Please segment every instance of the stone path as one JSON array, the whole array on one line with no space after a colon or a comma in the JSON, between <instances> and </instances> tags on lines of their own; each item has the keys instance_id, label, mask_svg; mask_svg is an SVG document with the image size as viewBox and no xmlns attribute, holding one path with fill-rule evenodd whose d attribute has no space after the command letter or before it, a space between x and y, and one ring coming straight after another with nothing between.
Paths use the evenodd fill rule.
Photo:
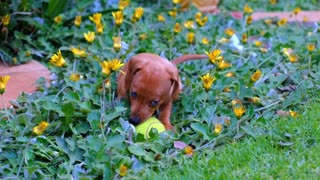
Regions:
<instances>
[{"instance_id":1,"label":"stone path","mask_svg":"<svg viewBox=\"0 0 320 180\"><path fill-rule=\"evenodd\" d=\"M320 11L301 11L299 14L295 15L291 12L257 12L252 14L253 20L256 20L266 18L271 18L275 17L282 18L287 18L289 22L290 21L303 21L305 17L306 18L308 22L319 22L320 20ZM240 18L242 17L242 13L240 12L232 12L231 15L236 18Z\"/></svg>"},{"instance_id":2,"label":"stone path","mask_svg":"<svg viewBox=\"0 0 320 180\"><path fill-rule=\"evenodd\" d=\"M11 76L7 84L6 90L4 94L1 96L4 96L5 101L5 105L6 107L10 107L11 105L9 101L12 99L17 99L21 92L31 93L37 90L35 83L40 77L45 77L48 81L50 77L50 71L44 66L40 63L36 61L28 61L28 62L22 65L14 66L7 67L7 66L1 63L0 64L0 76L6 75L10 75ZM2 109L3 108L2 97L0 99L0 109Z\"/></svg>"}]
</instances>

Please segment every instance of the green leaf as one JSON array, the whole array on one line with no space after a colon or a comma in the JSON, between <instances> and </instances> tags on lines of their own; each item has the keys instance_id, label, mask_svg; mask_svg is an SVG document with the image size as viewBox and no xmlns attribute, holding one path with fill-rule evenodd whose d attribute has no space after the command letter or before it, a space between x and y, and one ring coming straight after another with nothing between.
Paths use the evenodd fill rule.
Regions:
<instances>
[{"instance_id":1,"label":"green leaf","mask_svg":"<svg viewBox=\"0 0 320 180\"><path fill-rule=\"evenodd\" d=\"M117 107L114 109L116 110L106 115L106 120L109 121L110 121L118 117L122 114L122 112L126 111L127 108L121 107Z\"/></svg>"},{"instance_id":2,"label":"green leaf","mask_svg":"<svg viewBox=\"0 0 320 180\"><path fill-rule=\"evenodd\" d=\"M145 160L151 162L149 161L154 161L152 157L148 154L146 152L141 146L129 146L128 149L131 153L139 157L141 157L145 159Z\"/></svg>"},{"instance_id":3,"label":"green leaf","mask_svg":"<svg viewBox=\"0 0 320 180\"><path fill-rule=\"evenodd\" d=\"M65 8L68 1L62 0L49 0L48 7L47 11L46 11L48 16L53 19L56 16L62 13Z\"/></svg>"},{"instance_id":4,"label":"green leaf","mask_svg":"<svg viewBox=\"0 0 320 180\"><path fill-rule=\"evenodd\" d=\"M204 139L206 140L210 140L209 136L207 135L207 131L206 126L202 125L204 124L198 123L192 123L191 126L191 128L197 132L199 134L203 135Z\"/></svg>"},{"instance_id":5,"label":"green leaf","mask_svg":"<svg viewBox=\"0 0 320 180\"><path fill-rule=\"evenodd\" d=\"M80 101L80 97L78 93L74 92L68 92L68 93L64 95L64 97L66 100L75 101Z\"/></svg>"},{"instance_id":6,"label":"green leaf","mask_svg":"<svg viewBox=\"0 0 320 180\"><path fill-rule=\"evenodd\" d=\"M88 101L81 102L79 105L80 105L80 111L84 113L88 113L92 110L91 105L91 101L88 100Z\"/></svg>"},{"instance_id":7,"label":"green leaf","mask_svg":"<svg viewBox=\"0 0 320 180\"><path fill-rule=\"evenodd\" d=\"M252 89L244 86L240 86L240 97L244 98L245 97L252 97L253 96L253 92Z\"/></svg>"},{"instance_id":8,"label":"green leaf","mask_svg":"<svg viewBox=\"0 0 320 180\"><path fill-rule=\"evenodd\" d=\"M67 144L63 138L57 137L56 138L56 143L61 150L65 153L68 154L70 151L67 145Z\"/></svg>"},{"instance_id":9,"label":"green leaf","mask_svg":"<svg viewBox=\"0 0 320 180\"><path fill-rule=\"evenodd\" d=\"M115 147L123 143L125 139L125 136L117 134L115 135L111 135L107 137L107 146L110 147Z\"/></svg>"},{"instance_id":10,"label":"green leaf","mask_svg":"<svg viewBox=\"0 0 320 180\"><path fill-rule=\"evenodd\" d=\"M99 128L99 124L101 116L101 115L100 111L96 110L94 110L90 112L87 116L87 120L90 124L90 125L93 130L97 130L101 128Z\"/></svg>"},{"instance_id":11,"label":"green leaf","mask_svg":"<svg viewBox=\"0 0 320 180\"><path fill-rule=\"evenodd\" d=\"M75 109L72 103L70 102L65 104L64 104L62 108L62 110L64 113L66 117L72 117L74 115Z\"/></svg>"},{"instance_id":12,"label":"green leaf","mask_svg":"<svg viewBox=\"0 0 320 180\"><path fill-rule=\"evenodd\" d=\"M43 109L53 111L59 113L60 116L63 116L64 114L62 110L61 112L61 107L60 105L55 103L52 101L44 100L44 101L41 107L39 107L40 109L45 108Z\"/></svg>"},{"instance_id":13,"label":"green leaf","mask_svg":"<svg viewBox=\"0 0 320 180\"><path fill-rule=\"evenodd\" d=\"M88 124L89 123L83 122L78 122L75 127L71 127L72 130L74 134L78 135L79 134L83 134L88 132L90 128Z\"/></svg>"},{"instance_id":14,"label":"green leaf","mask_svg":"<svg viewBox=\"0 0 320 180\"><path fill-rule=\"evenodd\" d=\"M255 128L253 128L249 125L244 125L246 126L241 126L242 131L243 130L248 134L254 137L256 137L256 133L254 129Z\"/></svg>"},{"instance_id":15,"label":"green leaf","mask_svg":"<svg viewBox=\"0 0 320 180\"><path fill-rule=\"evenodd\" d=\"M293 142L285 142L281 141L277 143L281 146L282 146L286 147L291 146L295 143Z\"/></svg>"}]
</instances>

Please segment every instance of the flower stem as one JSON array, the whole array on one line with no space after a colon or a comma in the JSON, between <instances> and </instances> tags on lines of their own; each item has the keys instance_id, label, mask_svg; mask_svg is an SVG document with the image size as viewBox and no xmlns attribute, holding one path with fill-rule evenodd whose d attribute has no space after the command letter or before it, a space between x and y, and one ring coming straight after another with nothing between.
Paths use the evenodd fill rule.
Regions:
<instances>
[{"instance_id":1,"label":"flower stem","mask_svg":"<svg viewBox=\"0 0 320 180\"><path fill-rule=\"evenodd\" d=\"M26 147L23 152L22 157L20 162L18 171L17 172L16 176L19 177L19 175L21 171L23 164L24 158L25 160L26 151L28 148L30 144L31 138L33 137L30 137L30 138L26 146Z\"/></svg>"},{"instance_id":2,"label":"flower stem","mask_svg":"<svg viewBox=\"0 0 320 180\"><path fill-rule=\"evenodd\" d=\"M106 95L105 84L107 80L108 79L104 79L102 83L102 87L103 93L101 103L102 104L101 109L100 127L102 135L105 141L106 141L106 136L104 134L104 126L106 127L108 126L104 125L105 120L106 122L105 118L106 102Z\"/></svg>"},{"instance_id":3,"label":"flower stem","mask_svg":"<svg viewBox=\"0 0 320 180\"><path fill-rule=\"evenodd\" d=\"M2 96L2 100L3 108L6 113L7 117L7 120L11 119L10 118L9 113L6 107L5 106L5 101L3 93L1 96Z\"/></svg>"}]
</instances>

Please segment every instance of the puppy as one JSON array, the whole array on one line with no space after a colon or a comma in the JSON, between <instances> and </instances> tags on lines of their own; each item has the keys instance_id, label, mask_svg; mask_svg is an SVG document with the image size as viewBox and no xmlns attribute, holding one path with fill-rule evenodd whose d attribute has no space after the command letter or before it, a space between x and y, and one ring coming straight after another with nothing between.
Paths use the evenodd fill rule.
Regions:
<instances>
[{"instance_id":1,"label":"puppy","mask_svg":"<svg viewBox=\"0 0 320 180\"><path fill-rule=\"evenodd\" d=\"M118 86L117 90L118 98L125 98L129 95L131 114L130 112L129 122L134 125L137 125L143 122L149 118L158 110L158 118L168 131L174 129L170 122L170 118L172 105L172 102L178 98L182 88L181 83L176 65L183 62L194 59L202 59L207 58L207 55L203 55L191 54L182 56L170 62L170 61L157 55L148 53L142 53L134 56L123 66L122 71L125 73L119 73L117 80Z\"/></svg>"}]
</instances>

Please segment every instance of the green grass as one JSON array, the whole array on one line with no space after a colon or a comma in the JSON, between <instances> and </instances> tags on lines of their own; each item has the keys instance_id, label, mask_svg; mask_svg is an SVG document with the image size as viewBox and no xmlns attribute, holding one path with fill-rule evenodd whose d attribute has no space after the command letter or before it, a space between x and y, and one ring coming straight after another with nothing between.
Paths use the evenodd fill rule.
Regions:
<instances>
[{"instance_id":1,"label":"green grass","mask_svg":"<svg viewBox=\"0 0 320 180\"><path fill-rule=\"evenodd\" d=\"M259 136L255 138L252 137L243 139L238 142L233 142L219 148L212 150L207 150L196 152L193 157L182 157L180 162L162 172L153 173L149 176L158 179L242 179L319 179L320 175L320 158L319 154L320 148L320 128L319 124L320 120L320 102L314 102L305 106L306 111L297 118L280 118L272 122L267 122L266 127L267 135Z\"/></svg>"}]
</instances>

